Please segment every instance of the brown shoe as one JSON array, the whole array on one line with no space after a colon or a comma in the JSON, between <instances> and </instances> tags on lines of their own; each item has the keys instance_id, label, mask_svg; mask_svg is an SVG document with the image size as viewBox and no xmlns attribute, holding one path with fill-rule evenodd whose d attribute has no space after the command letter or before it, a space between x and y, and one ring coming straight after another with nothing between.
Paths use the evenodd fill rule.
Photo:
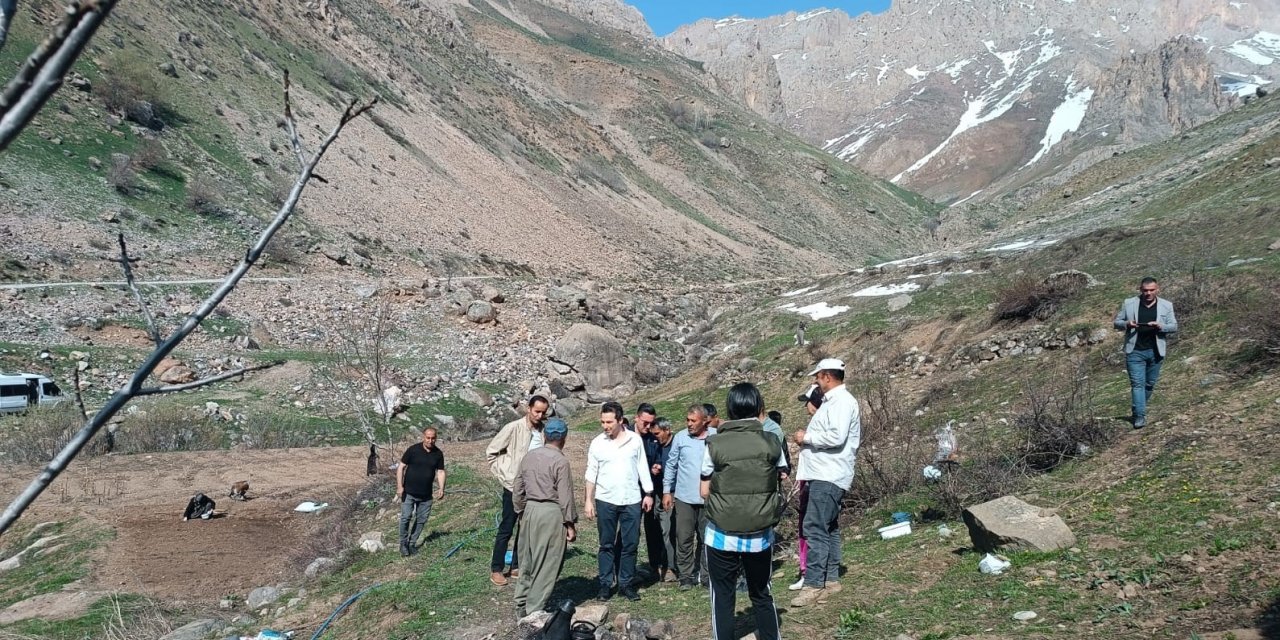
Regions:
<instances>
[{"instance_id":1,"label":"brown shoe","mask_svg":"<svg viewBox=\"0 0 1280 640\"><path fill-rule=\"evenodd\" d=\"M675 573L667 569L663 575L662 582L667 583L673 583L677 581L677 577Z\"/></svg>"},{"instance_id":2,"label":"brown shoe","mask_svg":"<svg viewBox=\"0 0 1280 640\"><path fill-rule=\"evenodd\" d=\"M518 578L520 574L520 570L518 568L514 568L509 571L508 576L511 578Z\"/></svg>"},{"instance_id":3,"label":"brown shoe","mask_svg":"<svg viewBox=\"0 0 1280 640\"><path fill-rule=\"evenodd\" d=\"M818 603L825 590L821 588L816 588L809 586L804 586L798 593L798 595L790 601L790 606L796 608L800 608Z\"/></svg>"},{"instance_id":4,"label":"brown shoe","mask_svg":"<svg viewBox=\"0 0 1280 640\"><path fill-rule=\"evenodd\" d=\"M509 583L507 579L506 579L501 572L492 572L490 579L491 583L498 586L507 586Z\"/></svg>"}]
</instances>

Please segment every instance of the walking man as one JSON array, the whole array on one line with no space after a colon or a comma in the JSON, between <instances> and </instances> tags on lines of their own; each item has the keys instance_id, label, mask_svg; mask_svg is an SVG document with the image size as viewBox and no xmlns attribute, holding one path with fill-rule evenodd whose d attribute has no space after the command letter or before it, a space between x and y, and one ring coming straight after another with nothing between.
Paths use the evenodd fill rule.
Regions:
<instances>
[{"instance_id":1,"label":"walking man","mask_svg":"<svg viewBox=\"0 0 1280 640\"><path fill-rule=\"evenodd\" d=\"M527 414L505 425L487 446L485 453L492 473L503 484L502 515L495 539L491 560L491 583L502 587L509 583L504 573L506 565L506 554L513 535L517 538L511 561L511 577L518 577L519 571L518 536L515 532L517 521L512 492L514 480L521 462L530 449L536 432L538 441L542 441L543 420L550 405L547 399L539 395L529 398Z\"/></svg>"},{"instance_id":2,"label":"walking man","mask_svg":"<svg viewBox=\"0 0 1280 640\"><path fill-rule=\"evenodd\" d=\"M707 521L704 537L711 587L712 631L715 640L736 640L734 620L736 588L740 575L744 576L755 619L755 636L761 640L779 640L779 622L770 587L774 530L782 508L780 469L784 463L781 442L773 434L765 432L758 416L763 413L763 399L754 384L742 382L729 389L726 407L729 420L720 425L718 434L707 442L700 473L700 492L706 501Z\"/></svg>"},{"instance_id":3,"label":"walking man","mask_svg":"<svg viewBox=\"0 0 1280 640\"><path fill-rule=\"evenodd\" d=\"M693 404L687 409L686 422L687 428L674 435L664 470L662 487L664 508L674 515L676 569L682 591L689 589L699 583L699 568L702 557L702 533L706 523L703 499L700 490L701 466L707 438L717 432L708 426L708 417L703 404Z\"/></svg>"},{"instance_id":4,"label":"walking man","mask_svg":"<svg viewBox=\"0 0 1280 640\"><path fill-rule=\"evenodd\" d=\"M446 479L444 456L441 450L435 446L438 431L434 428L430 427L423 430L422 441L407 448L401 458L397 473L397 488L396 497L403 502L399 524L400 553L403 557L415 554L419 550L418 539L423 531L433 505L433 481L439 493L434 494L435 499L443 499Z\"/></svg>"},{"instance_id":5,"label":"walking man","mask_svg":"<svg viewBox=\"0 0 1280 640\"><path fill-rule=\"evenodd\" d=\"M1126 367L1131 386L1132 424L1135 429L1142 429L1147 424L1147 407L1160 374L1163 361L1167 352L1167 337L1177 332L1178 328L1172 302L1158 297L1159 285L1155 278L1147 277L1140 282L1139 295L1125 300L1114 318L1114 328L1125 332L1124 351L1126 355Z\"/></svg>"},{"instance_id":6,"label":"walking man","mask_svg":"<svg viewBox=\"0 0 1280 640\"><path fill-rule=\"evenodd\" d=\"M558 418L550 418L543 428L543 446L532 451L522 461L513 485L513 501L520 520L519 554L523 561L523 570L519 576L515 590L516 617L523 618L529 610L538 611L544 608L562 569L567 543L576 540L574 491L569 462L562 452L568 429L566 423Z\"/></svg>"},{"instance_id":7,"label":"walking man","mask_svg":"<svg viewBox=\"0 0 1280 640\"><path fill-rule=\"evenodd\" d=\"M843 497L852 484L856 454L860 441L860 406L844 384L845 365L840 359L828 358L820 361L811 373L819 390L823 393L821 405L811 418L806 429L800 429L794 435L795 442L800 446L797 479L808 482L808 504L802 527L808 547L803 586L790 605L798 608L825 601L828 595L842 590L838 581L841 556L841 538L838 521Z\"/></svg>"},{"instance_id":8,"label":"walking man","mask_svg":"<svg viewBox=\"0 0 1280 640\"><path fill-rule=\"evenodd\" d=\"M611 590L616 577L619 593L629 600L637 601L641 598L633 583L635 572L641 513L650 511L653 505L653 487L641 437L623 426L623 408L617 402L607 402L601 407L600 421L602 432L589 444L584 508L587 519L597 519L600 546L598 554L599 588L597 599L607 600L613 595ZM620 554L615 561L614 546L620 546Z\"/></svg>"}]
</instances>

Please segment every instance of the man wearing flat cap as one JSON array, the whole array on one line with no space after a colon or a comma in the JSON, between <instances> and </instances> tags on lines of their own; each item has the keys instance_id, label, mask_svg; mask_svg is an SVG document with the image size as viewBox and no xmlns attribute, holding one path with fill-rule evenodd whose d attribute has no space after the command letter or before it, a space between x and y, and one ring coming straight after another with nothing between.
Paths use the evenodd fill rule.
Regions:
<instances>
[{"instance_id":1,"label":"man wearing flat cap","mask_svg":"<svg viewBox=\"0 0 1280 640\"><path fill-rule=\"evenodd\" d=\"M795 443L800 446L797 480L808 482L808 504L802 528L808 548L802 588L790 604L798 608L824 602L828 596L841 590L838 580L841 555L841 537L838 523L842 499L852 484L856 452L860 442L860 406L844 384L845 364L839 359L827 358L820 361L810 374L822 394L821 405L813 415L805 429L798 430L794 435Z\"/></svg>"},{"instance_id":2,"label":"man wearing flat cap","mask_svg":"<svg viewBox=\"0 0 1280 640\"><path fill-rule=\"evenodd\" d=\"M522 460L513 483L513 502L520 521L521 534L517 543L522 571L518 578L515 593L516 613L521 619L528 611L537 611L544 608L561 571L567 543L576 539L576 515L573 484L569 462L562 451L568 430L566 423L557 417L547 420L542 430L543 446L529 452Z\"/></svg>"}]
</instances>

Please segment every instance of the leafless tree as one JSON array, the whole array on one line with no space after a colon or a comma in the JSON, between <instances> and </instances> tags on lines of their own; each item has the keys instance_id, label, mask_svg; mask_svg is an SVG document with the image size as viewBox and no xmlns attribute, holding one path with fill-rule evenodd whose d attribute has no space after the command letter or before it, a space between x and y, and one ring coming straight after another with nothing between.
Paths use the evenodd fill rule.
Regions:
<instances>
[{"instance_id":1,"label":"leafless tree","mask_svg":"<svg viewBox=\"0 0 1280 640\"><path fill-rule=\"evenodd\" d=\"M320 367L318 379L332 397L337 399L339 413L333 417L341 420L354 419L358 430L368 443L392 448L396 439L391 424L397 410L398 401L393 392L393 373L390 361L390 340L394 331L390 304L386 301L379 301L350 313L343 321L334 324L342 326L330 335L334 356L334 361Z\"/></svg>"},{"instance_id":2,"label":"leafless tree","mask_svg":"<svg viewBox=\"0 0 1280 640\"><path fill-rule=\"evenodd\" d=\"M117 4L117 0L77 0L67 5L64 19L24 62L15 75L0 93L0 151L4 150L30 122L47 101L61 86L67 73L96 31ZM0 0L0 49L5 45L9 28L17 8L17 0Z\"/></svg>"},{"instance_id":3,"label":"leafless tree","mask_svg":"<svg viewBox=\"0 0 1280 640\"><path fill-rule=\"evenodd\" d=\"M311 154L307 153L299 136L290 101L289 75L286 69L284 76L284 123L298 162L298 173L288 197L254 243L216 289L167 337L157 342L157 346L136 369L125 386L112 395L108 401L75 435L30 484L0 513L0 535L8 530L41 493L60 475L83 448L110 419L134 398L194 389L278 364L272 363L240 368L188 383L147 387L143 385L160 362L177 348L226 298L261 257L267 245L293 214L303 191L314 176L315 168L346 125L376 105L376 97L363 104L353 100L347 107L336 125ZM131 287L144 310L152 336L160 336L153 319L146 310L146 304L132 283L131 259L124 241L120 237L121 263ZM85 12L91 13L103 6L110 8L115 3L107 0L81 2ZM4 124L0 124L0 150L4 147ZM3 122L8 122L10 113L5 113ZM79 47L89 38L85 35Z\"/></svg>"}]
</instances>

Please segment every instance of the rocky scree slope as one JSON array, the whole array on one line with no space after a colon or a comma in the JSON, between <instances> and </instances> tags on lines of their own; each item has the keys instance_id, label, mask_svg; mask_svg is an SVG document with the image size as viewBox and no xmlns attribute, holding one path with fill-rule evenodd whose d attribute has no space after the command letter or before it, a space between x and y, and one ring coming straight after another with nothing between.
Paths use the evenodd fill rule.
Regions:
<instances>
[{"instance_id":1,"label":"rocky scree slope","mask_svg":"<svg viewBox=\"0 0 1280 640\"><path fill-rule=\"evenodd\" d=\"M1109 153L1169 137L1229 109L1276 79L1280 55L1280 4L1273 0L1247 3L1218 0L1194 3L1043 0L1039 2L963 2L928 0L896 0L887 12L851 17L840 11L817 10L756 20L729 18L686 25L663 39L664 46L705 64L721 85L763 115L867 171L945 202L985 197L1063 169L1069 173Z\"/></svg>"},{"instance_id":2,"label":"rocky scree slope","mask_svg":"<svg viewBox=\"0 0 1280 640\"><path fill-rule=\"evenodd\" d=\"M319 170L328 183L314 183L303 198L303 213L280 242L274 266L350 277L583 272L600 278L662 276L674 283L839 268L846 263L916 252L928 241L916 222L936 211L930 202L834 160L719 93L689 61L659 48L630 11L615 3L449 2L444 0L383 3L185 3L158 0L122 6L90 46L72 81L0 161L0 209L13 242L3 247L4 278L31 281L115 276L110 237L125 230L153 276L213 275L262 224L296 165L279 122L282 70L291 69L304 141L313 143L351 97L378 95L379 107L349 127ZM56 16L47 11L24 15L0 58L0 71L12 70ZM124 98L105 99L127 78Z\"/></svg>"}]
</instances>

